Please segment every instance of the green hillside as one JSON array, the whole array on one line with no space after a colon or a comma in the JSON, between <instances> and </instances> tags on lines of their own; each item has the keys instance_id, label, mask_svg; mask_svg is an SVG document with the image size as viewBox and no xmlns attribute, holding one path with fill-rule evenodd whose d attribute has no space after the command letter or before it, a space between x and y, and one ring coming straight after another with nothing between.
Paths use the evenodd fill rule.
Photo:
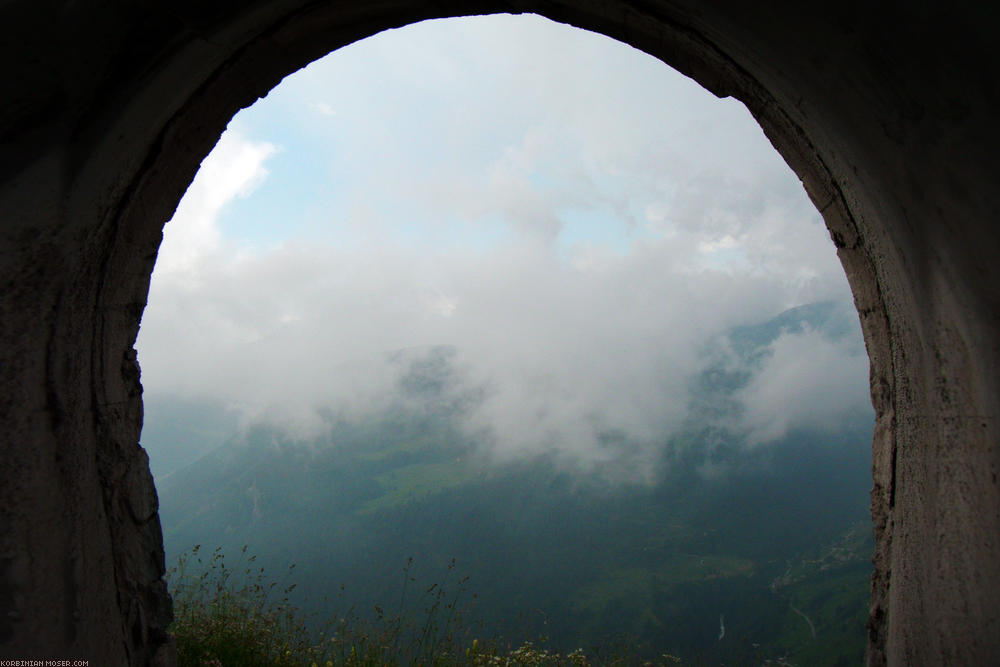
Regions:
<instances>
[{"instance_id":1,"label":"green hillside","mask_svg":"<svg viewBox=\"0 0 1000 667\"><path fill-rule=\"evenodd\" d=\"M281 572L295 562L295 602L322 618L333 618L349 609L363 617L424 602L413 592L461 581L482 636L502 636L514 644L543 637L554 650L627 645L634 656L677 655L694 664L757 664L779 658L796 665L858 664L863 660L871 547L867 510L871 416L861 415L835 432L792 431L767 447L750 447L727 425L727 402L749 379L709 365L692 387L692 406L711 405L713 413L692 408L687 425L664 442L651 479L631 482L609 477L599 469L572 469L546 456L503 464L493 462L459 424L460 407L438 404L431 410L414 408L412 402L356 423L328 417L326 431L316 439L296 440L274 427L259 424L189 467L160 480L161 512L169 559L199 544L235 553L246 544L268 571ZM411 392L439 397L448 355L438 355L412 379ZM748 359L791 325L785 319L738 332ZM706 463L726 474L705 475ZM808 316L829 315L820 308L804 311Z\"/></svg>"}]
</instances>

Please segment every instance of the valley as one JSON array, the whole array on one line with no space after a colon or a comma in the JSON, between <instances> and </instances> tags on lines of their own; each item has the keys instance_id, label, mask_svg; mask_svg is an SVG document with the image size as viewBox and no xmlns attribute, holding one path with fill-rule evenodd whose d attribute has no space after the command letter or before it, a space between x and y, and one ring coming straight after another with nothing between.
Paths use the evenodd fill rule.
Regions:
<instances>
[{"instance_id":1,"label":"valley","mask_svg":"<svg viewBox=\"0 0 1000 667\"><path fill-rule=\"evenodd\" d=\"M363 420L345 420L328 413L321 436L299 439L272 425L258 424L238 432L195 463L158 479L168 562L197 544L235 554L245 546L269 572L282 572L295 563L296 602L320 619L382 610L420 615L435 584L483 637L540 641L561 651L625 645L637 656L675 655L697 664L755 664L779 658L796 665L858 664L863 657L872 543L867 515L870 422L864 414L833 429L794 429L763 447L750 444L735 425L736 396L751 382L769 344L796 327L822 328L829 309L811 308L730 335L728 345L746 363L709 363L693 382L687 421L661 444L642 476L631 477L613 463L575 467L551 455L499 462L461 425L470 402L441 402L446 366L414 362L405 402ZM448 355L432 348L415 359L448 359Z\"/></svg>"}]
</instances>

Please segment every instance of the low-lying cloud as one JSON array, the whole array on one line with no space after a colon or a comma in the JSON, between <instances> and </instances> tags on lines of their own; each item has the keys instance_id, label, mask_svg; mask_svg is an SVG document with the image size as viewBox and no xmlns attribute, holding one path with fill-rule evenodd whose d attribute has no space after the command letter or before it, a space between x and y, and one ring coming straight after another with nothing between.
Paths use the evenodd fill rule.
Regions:
<instances>
[{"instance_id":1,"label":"low-lying cloud","mask_svg":"<svg viewBox=\"0 0 1000 667\"><path fill-rule=\"evenodd\" d=\"M743 425L750 444L773 442L796 430L835 432L870 415L871 405L866 389L858 380L868 375L868 357L852 335L833 340L816 329L796 333L785 333L771 344L760 369L738 396L745 409Z\"/></svg>"},{"instance_id":2,"label":"low-lying cloud","mask_svg":"<svg viewBox=\"0 0 1000 667\"><path fill-rule=\"evenodd\" d=\"M375 174L352 176L351 186L316 201L288 201L275 225L326 217L329 232L268 243L239 241L227 212L252 217L251 203L289 152L278 137L254 136L254 123L236 120L204 165L165 233L138 344L146 393L221 400L251 419L275 420L304 434L321 427L317 409L358 416L384 409L396 399L401 368L391 358L398 350L451 346L459 391L475 391L482 397L465 422L499 459L550 451L589 464L616 457L608 436L652 452L685 417L689 379L700 370L703 342L732 326L765 319L794 304L847 296L846 282L818 215L795 180L742 109L726 106L727 127L741 122L757 134L740 140L740 153L727 163L718 141L670 140L679 130L657 135L652 117L622 119L616 100L606 101L571 81L570 92L539 85L533 102L556 116L549 123L507 124L518 113L517 95L476 133L463 127L458 134L476 136L475 161L463 168L420 169L420 151L401 144L385 184ZM797 424L830 425L841 415L830 393L854 398L853 385L865 386L864 359L815 334L779 338L762 370L742 395L754 442L772 440ZM314 84L299 109L331 123L361 122L362 112L330 103ZM451 83L468 87L468 103L477 107L475 58L466 58ZM703 104L724 104L701 93L685 116L692 125ZM529 52L555 37L535 25L538 37L518 47ZM602 236L601 224L621 229L611 243ZM454 137L442 129L438 141L449 151ZM315 190L337 189L325 173ZM584 95L589 106L573 106L573 94ZM595 52L622 47L602 40ZM374 131L366 124L353 134Z\"/></svg>"}]
</instances>

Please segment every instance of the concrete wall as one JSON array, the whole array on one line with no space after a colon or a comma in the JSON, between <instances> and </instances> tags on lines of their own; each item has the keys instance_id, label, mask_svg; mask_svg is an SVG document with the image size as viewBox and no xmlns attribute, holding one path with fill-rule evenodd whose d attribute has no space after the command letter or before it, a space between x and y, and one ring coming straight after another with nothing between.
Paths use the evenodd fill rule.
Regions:
<instances>
[{"instance_id":1,"label":"concrete wall","mask_svg":"<svg viewBox=\"0 0 1000 667\"><path fill-rule=\"evenodd\" d=\"M134 343L164 222L233 113L265 93L284 76L335 48L383 29L430 17L501 11L530 11L610 35L659 57L719 95L733 95L746 103L823 212L853 289L872 363L871 384L877 420L873 442L872 511L876 543L868 660L872 665L1000 664L1000 445L998 439L1000 344L1000 200L999 61L990 44L998 18L986 3L888 3L717 0L535 1L384 0L375 2L180 0L172 3L10 0L0 5L2 93L0 109L0 455L0 658L52 657L89 659L92 664L172 664L172 651L164 630L170 618L155 492L138 438L143 410Z\"/></svg>"}]
</instances>

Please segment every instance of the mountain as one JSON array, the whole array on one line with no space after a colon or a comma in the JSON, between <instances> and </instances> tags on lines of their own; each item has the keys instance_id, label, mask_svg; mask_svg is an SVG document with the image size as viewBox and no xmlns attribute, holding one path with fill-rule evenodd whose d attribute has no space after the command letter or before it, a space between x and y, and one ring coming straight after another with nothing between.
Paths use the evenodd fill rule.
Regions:
<instances>
[{"instance_id":1,"label":"mountain","mask_svg":"<svg viewBox=\"0 0 1000 667\"><path fill-rule=\"evenodd\" d=\"M196 462L205 452L218 446L234 435L240 427L238 414L219 402L199 400L173 396L145 395L144 400L144 421L141 441L150 456L150 467L155 479L159 480Z\"/></svg>"},{"instance_id":2,"label":"mountain","mask_svg":"<svg viewBox=\"0 0 1000 667\"><path fill-rule=\"evenodd\" d=\"M437 582L473 605L469 612L487 635L496 633L515 641L542 636L562 650L626 641L636 653L657 656L664 652L710 663L756 663L781 657L794 664L857 664L863 657L871 549L867 503L872 415L861 410L832 429L792 425L767 445L755 444L741 422L742 397L777 354L776 340L809 332L836 342L856 332L836 304L813 304L757 324L727 331L706 343L704 371L692 378L686 421L662 441L653 475L631 480L596 467L576 469L545 455L503 463L493 461L463 425L461 417L480 397L454 390L454 350L445 347L404 350L392 356L402 369L399 400L388 409L360 420L324 414L322 434L305 439L263 423L237 433L192 465L158 479L162 520L169 559L198 543L234 554L245 544L270 571L282 572L293 561L302 605L328 617L355 610L420 608L423 590Z\"/></svg>"}]
</instances>

